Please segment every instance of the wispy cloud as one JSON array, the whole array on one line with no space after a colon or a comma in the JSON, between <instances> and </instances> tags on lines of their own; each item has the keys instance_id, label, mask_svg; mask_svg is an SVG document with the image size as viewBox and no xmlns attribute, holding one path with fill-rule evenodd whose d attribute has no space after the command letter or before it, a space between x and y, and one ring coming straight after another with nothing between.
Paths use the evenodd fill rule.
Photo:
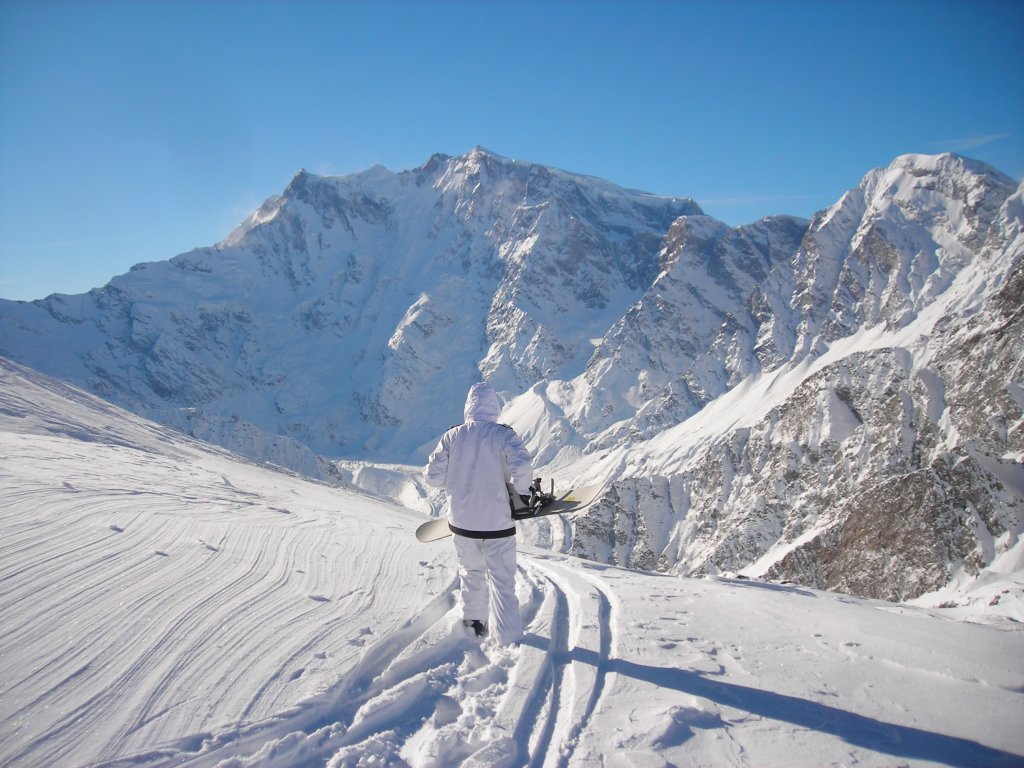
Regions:
<instances>
[{"instance_id":1,"label":"wispy cloud","mask_svg":"<svg viewBox=\"0 0 1024 768\"><path fill-rule=\"evenodd\" d=\"M960 152L970 150L1012 137L1014 133L1008 132L1003 133L985 134L931 142L931 146L954 152Z\"/></svg>"}]
</instances>

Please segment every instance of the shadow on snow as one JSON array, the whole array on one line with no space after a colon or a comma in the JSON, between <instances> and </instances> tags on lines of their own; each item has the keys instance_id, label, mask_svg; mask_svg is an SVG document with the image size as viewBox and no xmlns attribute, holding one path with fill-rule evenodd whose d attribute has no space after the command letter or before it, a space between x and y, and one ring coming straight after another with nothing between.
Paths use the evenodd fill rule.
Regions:
<instances>
[{"instance_id":1,"label":"shadow on snow","mask_svg":"<svg viewBox=\"0 0 1024 768\"><path fill-rule=\"evenodd\" d=\"M928 761L951 766L1024 766L1024 757L983 745L971 740L889 723L816 702L724 681L701 673L674 668L649 666L621 659L605 659L589 649L577 647L561 654L565 662L578 661L663 688L668 688L767 718L835 736L853 745L902 758ZM550 647L548 639L528 633L523 644L545 650Z\"/></svg>"}]
</instances>

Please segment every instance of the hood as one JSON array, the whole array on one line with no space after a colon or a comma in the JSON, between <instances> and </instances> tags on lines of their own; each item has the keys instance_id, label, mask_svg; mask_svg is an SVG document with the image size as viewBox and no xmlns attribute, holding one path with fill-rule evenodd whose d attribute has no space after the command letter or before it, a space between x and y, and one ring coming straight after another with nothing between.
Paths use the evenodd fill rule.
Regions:
<instances>
[{"instance_id":1,"label":"hood","mask_svg":"<svg viewBox=\"0 0 1024 768\"><path fill-rule=\"evenodd\" d=\"M467 396L464 413L466 421L478 421L497 422L502 409L502 402L497 393L492 386L486 383L477 383L472 386Z\"/></svg>"}]
</instances>

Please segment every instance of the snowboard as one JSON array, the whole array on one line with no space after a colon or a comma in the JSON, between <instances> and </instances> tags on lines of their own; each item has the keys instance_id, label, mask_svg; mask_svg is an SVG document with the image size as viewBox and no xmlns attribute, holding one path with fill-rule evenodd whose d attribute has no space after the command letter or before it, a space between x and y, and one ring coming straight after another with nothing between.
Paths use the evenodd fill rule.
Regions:
<instances>
[{"instance_id":1,"label":"snowboard","mask_svg":"<svg viewBox=\"0 0 1024 768\"><path fill-rule=\"evenodd\" d=\"M514 523L539 517L556 514L579 512L591 506L600 496L605 487L603 483L581 487L556 496L549 494L552 500L540 506L531 506L521 500L520 495L508 484L511 511L514 512ZM444 538L452 535L446 516L426 521L416 529L416 540L426 543Z\"/></svg>"}]
</instances>

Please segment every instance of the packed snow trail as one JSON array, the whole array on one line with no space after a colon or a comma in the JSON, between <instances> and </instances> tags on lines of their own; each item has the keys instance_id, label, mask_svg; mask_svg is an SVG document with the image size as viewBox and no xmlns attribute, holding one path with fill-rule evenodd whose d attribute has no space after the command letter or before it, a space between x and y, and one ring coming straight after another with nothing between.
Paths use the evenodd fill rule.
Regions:
<instances>
[{"instance_id":1,"label":"packed snow trail","mask_svg":"<svg viewBox=\"0 0 1024 768\"><path fill-rule=\"evenodd\" d=\"M0 360L0 767L162 766L298 768L305 766L623 766L1024 765L1024 633L1014 621L988 626L948 620L937 612L762 582L724 579L688 580L604 566L523 547L517 582L527 635L518 649L468 638L460 625L453 551L446 542L421 545L411 535L421 517L381 501L264 468L141 420L66 386Z\"/></svg>"}]
</instances>

